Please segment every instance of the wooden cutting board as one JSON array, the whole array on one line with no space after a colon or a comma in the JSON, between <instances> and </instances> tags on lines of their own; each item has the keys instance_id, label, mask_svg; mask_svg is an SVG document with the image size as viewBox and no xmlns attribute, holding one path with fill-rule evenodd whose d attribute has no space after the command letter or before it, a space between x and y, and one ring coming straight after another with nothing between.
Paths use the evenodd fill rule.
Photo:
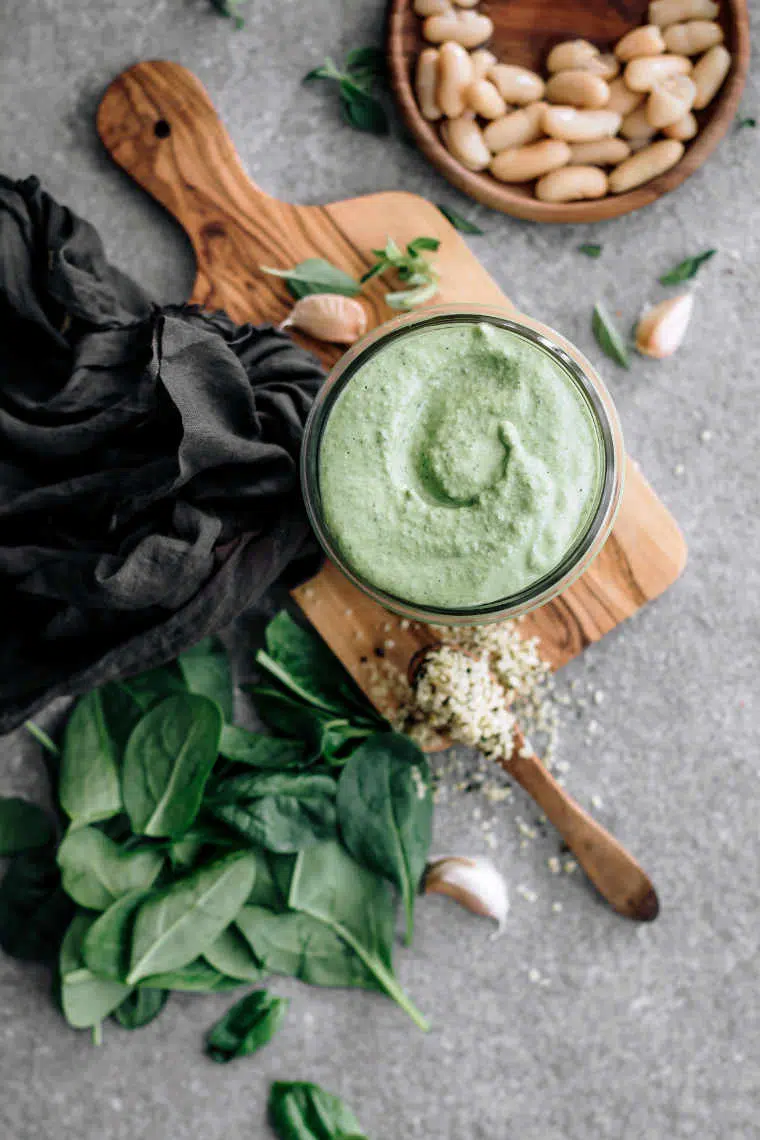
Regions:
<instances>
[{"instance_id":1,"label":"wooden cutting board","mask_svg":"<svg viewBox=\"0 0 760 1140\"><path fill-rule=\"evenodd\" d=\"M422 233L442 240L437 258L442 284L437 303L472 302L513 307L470 249L435 206L416 195L402 192L379 193L320 206L297 206L271 198L250 180L204 88L188 70L170 61L141 62L115 79L104 95L96 119L101 140L116 162L175 217L189 236L198 264L191 300L209 309L224 308L236 321L281 321L293 304L282 280L260 272L260 264L286 268L307 257L322 256L358 278L372 263L371 248L383 246L389 233L402 245ZM524 633L539 636L543 655L558 668L665 590L682 573L687 551L678 526L630 459L623 500L615 528L601 555L570 590L524 619ZM363 688L376 651L404 671L412 653L430 641L430 633L422 627L408 627L350 584L330 562L313 579L293 592L297 603ZM374 279L363 294L371 327L393 316L382 300L388 285ZM340 356L340 348L300 337L329 366Z\"/></svg>"}]
</instances>

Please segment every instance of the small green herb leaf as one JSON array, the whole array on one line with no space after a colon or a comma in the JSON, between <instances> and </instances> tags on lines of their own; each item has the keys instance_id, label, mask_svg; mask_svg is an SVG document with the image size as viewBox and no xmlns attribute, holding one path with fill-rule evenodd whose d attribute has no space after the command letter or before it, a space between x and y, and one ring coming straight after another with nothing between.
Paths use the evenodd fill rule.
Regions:
<instances>
[{"instance_id":1,"label":"small green herb leaf","mask_svg":"<svg viewBox=\"0 0 760 1140\"><path fill-rule=\"evenodd\" d=\"M0 857L9 856L25 851L43 847L53 839L54 831L52 820L38 805L16 797L0 797Z\"/></svg>"},{"instance_id":2,"label":"small green herb leaf","mask_svg":"<svg viewBox=\"0 0 760 1140\"><path fill-rule=\"evenodd\" d=\"M413 257L418 255L419 251L423 250L430 251L437 251L440 246L440 240L438 239L425 236L420 236L407 244L407 253Z\"/></svg>"},{"instance_id":3,"label":"small green herb leaf","mask_svg":"<svg viewBox=\"0 0 760 1140\"><path fill-rule=\"evenodd\" d=\"M385 74L385 64L384 53L379 48L365 47L348 52L343 71L329 58L320 66L309 71L304 78L305 83L317 80L328 80L338 84L341 107L345 121L356 129L380 135L387 134L389 127L388 118L384 108L372 92L377 81L383 79Z\"/></svg>"},{"instance_id":4,"label":"small green herb leaf","mask_svg":"<svg viewBox=\"0 0 760 1140\"><path fill-rule=\"evenodd\" d=\"M269 1122L280 1140L345 1140L349 1137L353 1140L366 1140L360 1124L349 1107L336 1096L311 1083L303 1082L274 1082L271 1087L268 1105Z\"/></svg>"},{"instance_id":5,"label":"small green herb leaf","mask_svg":"<svg viewBox=\"0 0 760 1140\"><path fill-rule=\"evenodd\" d=\"M583 243L577 247L579 252L592 259L598 259L601 255L604 247L600 244L594 243Z\"/></svg>"},{"instance_id":6,"label":"small green herb leaf","mask_svg":"<svg viewBox=\"0 0 760 1140\"><path fill-rule=\"evenodd\" d=\"M112 1014L113 1018L123 1029L132 1030L142 1028L157 1018L163 1010L170 996L169 991L144 987L139 987L128 995L122 1003Z\"/></svg>"},{"instance_id":7,"label":"small green herb leaf","mask_svg":"<svg viewBox=\"0 0 760 1140\"><path fill-rule=\"evenodd\" d=\"M233 717L234 693L229 658L223 645L218 638L210 637L198 643L179 657L178 663L186 685L190 692L204 696L216 702L219 706L225 722L229 723Z\"/></svg>"},{"instance_id":8,"label":"small green herb leaf","mask_svg":"<svg viewBox=\"0 0 760 1140\"><path fill-rule=\"evenodd\" d=\"M597 303L594 308L592 319L592 330L599 346L606 355L615 362L626 369L630 367L630 357L624 341L612 318L602 303Z\"/></svg>"},{"instance_id":9,"label":"small green herb leaf","mask_svg":"<svg viewBox=\"0 0 760 1140\"><path fill-rule=\"evenodd\" d=\"M245 26L245 21L241 13L241 8L245 6L246 0L209 0L211 7L220 14L232 20L237 31L241 29Z\"/></svg>"},{"instance_id":10,"label":"small green herb leaf","mask_svg":"<svg viewBox=\"0 0 760 1140\"><path fill-rule=\"evenodd\" d=\"M264 266L260 266L262 272L284 278L292 294L296 299L312 293L335 293L347 296L355 296L360 290L359 283L342 270L321 258L310 258L289 269L282 269Z\"/></svg>"},{"instance_id":11,"label":"small green herb leaf","mask_svg":"<svg viewBox=\"0 0 760 1140\"><path fill-rule=\"evenodd\" d=\"M341 105L345 121L355 129L381 136L387 134L389 130L389 124L387 114L383 106L374 96L359 88L353 83L343 80L340 85Z\"/></svg>"},{"instance_id":12,"label":"small green herb leaf","mask_svg":"<svg viewBox=\"0 0 760 1140\"><path fill-rule=\"evenodd\" d=\"M451 207L438 203L437 207L455 229L462 233L473 235L483 235L484 231L479 226L462 215Z\"/></svg>"},{"instance_id":13,"label":"small green herb leaf","mask_svg":"<svg viewBox=\"0 0 760 1140\"><path fill-rule=\"evenodd\" d=\"M386 71L386 65L385 54L382 48L370 46L350 50L345 57L345 64L347 71L353 74L360 72L370 72L378 76L383 76Z\"/></svg>"},{"instance_id":14,"label":"small green herb leaf","mask_svg":"<svg viewBox=\"0 0 760 1140\"><path fill-rule=\"evenodd\" d=\"M659 277L659 282L663 285L670 285L677 284L695 277L701 266L716 254L717 249L708 249L702 253L686 259L679 263L666 273Z\"/></svg>"},{"instance_id":15,"label":"small green herb leaf","mask_svg":"<svg viewBox=\"0 0 760 1140\"><path fill-rule=\"evenodd\" d=\"M284 999L263 990L259 990L247 995L234 1005L209 1031L206 1038L206 1053L213 1061L223 1064L235 1059L251 1055L270 1042L280 1027L286 1015L290 999Z\"/></svg>"},{"instance_id":16,"label":"small green herb leaf","mask_svg":"<svg viewBox=\"0 0 760 1140\"><path fill-rule=\"evenodd\" d=\"M738 117L736 123L736 130L739 130L747 128L756 128L757 124L756 118L747 116L748 117Z\"/></svg>"}]
</instances>

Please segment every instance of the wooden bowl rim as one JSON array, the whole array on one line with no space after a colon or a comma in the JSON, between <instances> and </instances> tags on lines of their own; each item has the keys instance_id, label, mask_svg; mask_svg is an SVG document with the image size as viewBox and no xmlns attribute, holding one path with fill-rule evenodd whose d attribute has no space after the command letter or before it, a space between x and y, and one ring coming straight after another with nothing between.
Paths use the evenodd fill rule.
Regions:
<instances>
[{"instance_id":1,"label":"wooden bowl rim","mask_svg":"<svg viewBox=\"0 0 760 1140\"><path fill-rule=\"evenodd\" d=\"M588 223L615 218L646 206L677 187L703 165L732 126L747 77L749 61L749 18L745 0L724 0L734 35L733 59L727 80L717 97L710 119L687 148L680 162L664 174L629 192L592 201L569 203L549 203L511 191L508 184L500 184L490 175L468 171L445 148L432 124L423 118L418 108L401 48L405 20L409 14L418 19L412 10L412 0L391 0L388 11L386 45L391 86L405 122L425 156L462 192L481 203L521 219L552 223Z\"/></svg>"}]
</instances>

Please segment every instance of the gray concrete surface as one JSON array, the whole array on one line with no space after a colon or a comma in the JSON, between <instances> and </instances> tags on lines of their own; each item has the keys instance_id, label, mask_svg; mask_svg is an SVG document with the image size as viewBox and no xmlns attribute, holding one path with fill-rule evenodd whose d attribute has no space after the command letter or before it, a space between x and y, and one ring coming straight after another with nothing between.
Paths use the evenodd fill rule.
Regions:
<instances>
[{"instance_id":1,"label":"gray concrete surface","mask_svg":"<svg viewBox=\"0 0 760 1140\"><path fill-rule=\"evenodd\" d=\"M4 0L0 14L0 169L17 176L37 172L50 190L99 225L111 255L165 300L184 298L194 273L189 250L173 224L101 152L92 125L99 94L117 72L139 58L168 57L190 66L207 85L252 175L272 194L316 203L385 188L408 189L468 211L488 232L471 245L513 299L566 334L603 367L620 410L630 450L681 523L691 548L688 571L668 594L565 671L562 683L607 694L598 708L570 707L562 721L570 788L585 802L599 795L606 817L651 870L663 900L663 916L648 929L628 925L600 905L577 876L552 877L545 862L557 849L552 837L521 845L513 807L497 810L495 857L512 885L512 910L506 934L494 943L485 924L442 900L421 905L416 947L397 954L401 978L435 1025L425 1038L389 1002L357 993L314 991L284 981L275 987L295 998L285 1029L257 1059L219 1069L201 1056L201 1034L230 999L178 997L158 1023L133 1037L111 1028L100 1050L66 1027L49 1002L47 978L35 969L0 959L0 1136L5 1140L252 1140L269 1135L262 1110L271 1079L313 1079L347 1097L374 1140L686 1140L746 1140L758 1136L760 1016L758 965L760 865L758 837L758 594L760 590L758 347L760 130L728 136L706 168L658 205L618 221L587 228L528 225L471 205L448 186L402 138L375 140L342 126L327 90L300 87L300 76L329 53L381 39L383 12L380 0L250 0L248 27L237 33L202 0ZM698 280L696 317L682 352L666 364L637 359L629 374L603 362L588 329L592 303L601 297L632 322L643 302L663 296L655 277L673 263L710 245L720 251ZM436 848L464 852L486 851L477 811L494 814L478 797L457 796L437 809ZM0 791L33 792L39 787L38 756L28 740L6 741L0 760ZM575 252L579 241L602 241L604 256L594 263ZM760 114L757 71L743 102L744 114ZM521 884L537 893L533 903L517 892ZM534 968L548 984L529 981Z\"/></svg>"}]
</instances>

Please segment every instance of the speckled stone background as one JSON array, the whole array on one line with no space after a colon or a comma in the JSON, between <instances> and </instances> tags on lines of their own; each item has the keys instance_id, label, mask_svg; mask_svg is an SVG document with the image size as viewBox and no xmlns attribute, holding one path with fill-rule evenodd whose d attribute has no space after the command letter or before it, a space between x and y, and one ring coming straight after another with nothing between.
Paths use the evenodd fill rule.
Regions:
<instances>
[{"instance_id":1,"label":"speckled stone background","mask_svg":"<svg viewBox=\"0 0 760 1140\"><path fill-rule=\"evenodd\" d=\"M690 547L689 568L668 594L564 671L561 685L574 700L563 712L563 749L569 787L611 824L651 870L663 902L657 923L640 929L611 915L577 876L551 876L546 861L558 848L553 836L522 844L514 816L532 817L528 805L494 807L477 795L450 797L437 811L436 849L485 852L482 820L495 816L496 858L511 884L512 910L504 937L491 942L489 926L441 899L420 905L416 946L396 955L401 979L435 1026L423 1037L390 1002L365 994L313 990L282 980L274 988L295 998L285 1028L259 1057L222 1068L203 1059L201 1035L231 998L178 996L156 1024L134 1035L109 1027L101 1050L65 1026L49 1002L47 977L39 970L0 958L0 1136L5 1140L251 1140L268 1136L263 1107L271 1079L312 1079L348 1098L372 1140L745 1140L760 1136L758 729L760 362L757 309L760 292L760 129L731 134L704 169L654 208L594 227L540 227L469 205L400 136L380 141L345 128L326 89L300 87L301 75L328 54L381 39L384 5L378 0L251 0L246 30L237 32L199 0L3 0L0 16L0 170L19 177L36 172L51 191L100 226L110 254L165 301L185 298L194 273L189 248L174 223L112 164L98 144L92 121L100 94L117 72L140 58L165 57L185 63L205 82L252 176L279 197L314 203L393 187L466 209L488 231L471 246L518 305L560 329L602 366L622 415L629 449L684 528ZM665 364L637 358L628 373L601 359L588 328L593 301L603 297L628 325L644 303L665 296L655 278L674 263L711 245L720 251L696 281L696 315L683 351ZM2 742L0 791L37 794L41 787L37 747L19 734ZM757 69L743 100L743 114L760 116ZM604 256L594 263L576 252L580 241L603 242ZM241 653L261 626L255 617L240 626Z\"/></svg>"}]
</instances>

